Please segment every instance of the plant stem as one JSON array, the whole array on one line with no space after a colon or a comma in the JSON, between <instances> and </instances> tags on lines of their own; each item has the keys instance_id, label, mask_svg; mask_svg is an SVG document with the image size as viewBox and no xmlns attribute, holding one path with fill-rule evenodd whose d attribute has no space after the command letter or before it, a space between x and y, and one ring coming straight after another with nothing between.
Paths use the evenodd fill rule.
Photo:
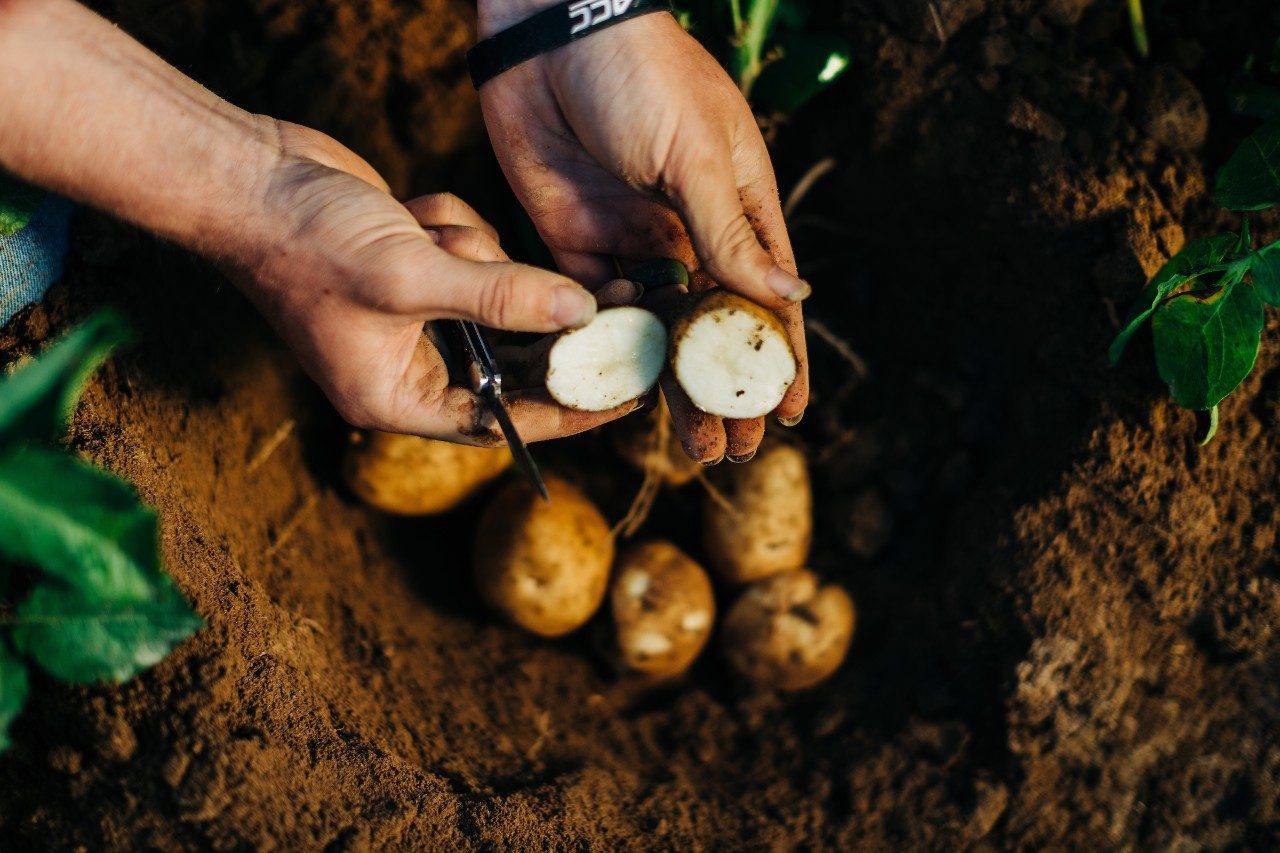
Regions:
<instances>
[{"instance_id":1,"label":"plant stem","mask_svg":"<svg viewBox=\"0 0 1280 853\"><path fill-rule=\"evenodd\" d=\"M1196 411L1197 425L1197 434L1201 436L1197 441L1197 446L1206 446L1216 434L1219 422L1219 407L1215 405L1207 411Z\"/></svg>"},{"instance_id":2,"label":"plant stem","mask_svg":"<svg viewBox=\"0 0 1280 853\"><path fill-rule=\"evenodd\" d=\"M744 96L749 98L751 90L763 67L762 57L765 43L771 31L780 0L749 0L746 17L742 17L738 0L731 0L735 21L732 61L730 70Z\"/></svg>"},{"instance_id":3,"label":"plant stem","mask_svg":"<svg viewBox=\"0 0 1280 853\"><path fill-rule=\"evenodd\" d=\"M1142 0L1128 0L1128 8L1130 16L1132 32L1135 48L1140 56L1144 58L1148 57L1150 48L1142 4Z\"/></svg>"}]
</instances>

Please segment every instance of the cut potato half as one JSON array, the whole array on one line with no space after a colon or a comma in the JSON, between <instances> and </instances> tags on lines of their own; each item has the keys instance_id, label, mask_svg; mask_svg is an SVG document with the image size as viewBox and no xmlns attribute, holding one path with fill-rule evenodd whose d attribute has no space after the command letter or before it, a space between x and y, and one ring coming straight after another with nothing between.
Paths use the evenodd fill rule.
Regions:
<instances>
[{"instance_id":1,"label":"cut potato half","mask_svg":"<svg viewBox=\"0 0 1280 853\"><path fill-rule=\"evenodd\" d=\"M749 419L766 415L776 408L797 375L797 363L784 325L774 313L748 300L719 289L696 296L677 318L670 335L670 360L677 381L697 408L709 414L726 418Z\"/></svg>"},{"instance_id":2,"label":"cut potato half","mask_svg":"<svg viewBox=\"0 0 1280 853\"><path fill-rule=\"evenodd\" d=\"M631 305L600 310L594 319L584 327L561 334L549 350L546 387L553 398L565 407L581 411L603 411L640 397L655 385L664 365L667 346L666 331L661 321L651 312Z\"/></svg>"}]
</instances>

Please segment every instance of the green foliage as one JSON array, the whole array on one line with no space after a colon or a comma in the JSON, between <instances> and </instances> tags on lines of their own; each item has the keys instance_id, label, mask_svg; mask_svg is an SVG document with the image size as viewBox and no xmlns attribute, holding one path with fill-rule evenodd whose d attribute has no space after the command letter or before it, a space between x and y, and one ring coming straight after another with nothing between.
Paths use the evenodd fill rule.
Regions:
<instances>
[{"instance_id":1,"label":"green foliage","mask_svg":"<svg viewBox=\"0 0 1280 853\"><path fill-rule=\"evenodd\" d=\"M1208 410L1228 395L1251 371L1257 356L1263 322L1263 306L1254 288L1243 284L1242 275L1226 285L1204 292L1187 292L1171 298L1152 316L1152 330L1158 371L1178 405L1193 410Z\"/></svg>"},{"instance_id":2,"label":"green foliage","mask_svg":"<svg viewBox=\"0 0 1280 853\"><path fill-rule=\"evenodd\" d=\"M19 649L33 658L51 675L69 682L123 681L162 660L175 645L188 638L202 623L167 577L152 578L146 595L102 595L54 584L40 584L19 607L13 640Z\"/></svg>"},{"instance_id":3,"label":"green foliage","mask_svg":"<svg viewBox=\"0 0 1280 853\"><path fill-rule=\"evenodd\" d=\"M11 236L25 227L37 211L45 196L45 192L18 180L0 171L0 236Z\"/></svg>"},{"instance_id":4,"label":"green foliage","mask_svg":"<svg viewBox=\"0 0 1280 853\"><path fill-rule=\"evenodd\" d=\"M1280 240L1254 251L1246 218L1240 235L1221 234L1195 241L1171 258L1148 283L1110 347L1110 358L1114 365L1137 330L1150 319L1158 371L1178 405L1208 414L1202 443L1211 439L1217 428L1217 405L1250 374L1257 357L1264 320L1264 303L1280 307ZM1244 141L1221 171L1215 188L1215 199L1225 207L1237 210L1258 210L1280 203L1280 119L1265 124Z\"/></svg>"},{"instance_id":5,"label":"green foliage","mask_svg":"<svg viewBox=\"0 0 1280 853\"><path fill-rule=\"evenodd\" d=\"M72 331L35 361L10 375L0 387L0 447L19 442L53 440L62 431L78 399L83 384L114 348L128 341L129 332L121 317L113 312L102 312Z\"/></svg>"},{"instance_id":6,"label":"green foliage","mask_svg":"<svg viewBox=\"0 0 1280 853\"><path fill-rule=\"evenodd\" d=\"M1236 150L1218 175L1214 196L1216 202L1227 209L1245 211L1265 209L1280 203L1280 117L1269 122L1250 135Z\"/></svg>"},{"instance_id":7,"label":"green foliage","mask_svg":"<svg viewBox=\"0 0 1280 853\"><path fill-rule=\"evenodd\" d=\"M808 32L804 29L809 17L809 5L801 0L685 0L677 3L677 17L721 62L758 111L765 114L790 114L841 76L850 63L851 46L838 36Z\"/></svg>"},{"instance_id":8,"label":"green foliage","mask_svg":"<svg viewBox=\"0 0 1280 853\"><path fill-rule=\"evenodd\" d=\"M1112 364L1117 362L1131 337L1152 314L1164 299L1176 289L1215 269L1232 250L1238 247L1240 240L1236 234L1221 234L1192 243L1170 259L1153 277L1135 303L1124 325L1112 344L1109 353Z\"/></svg>"},{"instance_id":9,"label":"green foliage","mask_svg":"<svg viewBox=\"0 0 1280 853\"><path fill-rule=\"evenodd\" d=\"M0 748L7 743L7 726L20 710L27 693L26 659L33 660L55 678L78 683L125 680L162 659L171 648L199 629L201 622L164 571L157 552L158 530L156 512L143 505L130 484L54 446L89 375L115 346L129 337L121 317L107 312L94 317L0 382L0 560L0 592L4 593L0 619ZM14 588L24 594L15 606L9 596ZM15 575L14 564L32 570Z\"/></svg>"}]
</instances>

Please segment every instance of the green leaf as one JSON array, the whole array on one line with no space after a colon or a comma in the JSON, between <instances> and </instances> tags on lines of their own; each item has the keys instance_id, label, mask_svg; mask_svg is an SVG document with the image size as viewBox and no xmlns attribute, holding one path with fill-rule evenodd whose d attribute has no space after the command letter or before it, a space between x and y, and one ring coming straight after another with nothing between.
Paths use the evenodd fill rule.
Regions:
<instances>
[{"instance_id":1,"label":"green leaf","mask_svg":"<svg viewBox=\"0 0 1280 853\"><path fill-rule=\"evenodd\" d=\"M145 599L162 573L157 554L157 524L155 512L140 503L131 485L66 453L29 446L0 455L0 555L17 562L35 565L74 588L105 599Z\"/></svg>"},{"instance_id":2,"label":"green leaf","mask_svg":"<svg viewBox=\"0 0 1280 853\"><path fill-rule=\"evenodd\" d=\"M1158 372L1167 384L1174 399L1180 405L1191 410L1207 410L1219 403L1249 374L1256 360L1264 318L1263 306L1254 287L1235 280L1208 294L1188 293L1177 296L1160 306L1151 319Z\"/></svg>"},{"instance_id":3,"label":"green leaf","mask_svg":"<svg viewBox=\"0 0 1280 853\"><path fill-rule=\"evenodd\" d=\"M130 338L128 327L122 316L115 311L103 311L95 315L42 352L36 359L0 381L0 441L44 441L58 437L66 428L66 423L75 406L85 382L111 351Z\"/></svg>"},{"instance_id":4,"label":"green leaf","mask_svg":"<svg viewBox=\"0 0 1280 853\"><path fill-rule=\"evenodd\" d=\"M1270 305L1280 307L1280 241L1262 248L1249 256L1250 268L1253 283L1261 299Z\"/></svg>"},{"instance_id":5,"label":"green leaf","mask_svg":"<svg viewBox=\"0 0 1280 853\"><path fill-rule=\"evenodd\" d=\"M839 36L826 33L783 33L776 41L777 57L765 65L752 90L752 103L758 112L790 114L841 76L850 64L852 49L848 42Z\"/></svg>"},{"instance_id":6,"label":"green leaf","mask_svg":"<svg viewBox=\"0 0 1280 853\"><path fill-rule=\"evenodd\" d=\"M109 680L123 681L162 660L172 648L192 635L203 624L168 578L158 578L148 598L131 601L105 600L60 585L42 584L19 606L13 632L15 644L57 679L77 683L90 683Z\"/></svg>"},{"instance_id":7,"label":"green leaf","mask_svg":"<svg viewBox=\"0 0 1280 853\"><path fill-rule=\"evenodd\" d=\"M0 172L0 236L10 236L23 229L38 210L46 195L45 191L25 183L5 173Z\"/></svg>"},{"instance_id":8,"label":"green leaf","mask_svg":"<svg viewBox=\"0 0 1280 853\"><path fill-rule=\"evenodd\" d=\"M1152 278L1133 305L1125 322L1109 348L1109 357L1112 365L1117 363L1130 339L1164 299L1178 287L1192 280L1223 261L1226 256L1238 247L1239 239L1238 235L1227 233L1201 239L1187 245L1162 266Z\"/></svg>"},{"instance_id":9,"label":"green leaf","mask_svg":"<svg viewBox=\"0 0 1280 853\"><path fill-rule=\"evenodd\" d=\"M7 749L11 744L8 734L9 726L21 711L26 701L29 690L28 678L25 663L9 649L4 642L0 640L0 750Z\"/></svg>"},{"instance_id":10,"label":"green leaf","mask_svg":"<svg viewBox=\"0 0 1280 853\"><path fill-rule=\"evenodd\" d=\"M1260 210L1280 203L1280 117L1262 126L1243 141L1219 173L1214 194L1215 201L1223 207L1234 210Z\"/></svg>"}]
</instances>

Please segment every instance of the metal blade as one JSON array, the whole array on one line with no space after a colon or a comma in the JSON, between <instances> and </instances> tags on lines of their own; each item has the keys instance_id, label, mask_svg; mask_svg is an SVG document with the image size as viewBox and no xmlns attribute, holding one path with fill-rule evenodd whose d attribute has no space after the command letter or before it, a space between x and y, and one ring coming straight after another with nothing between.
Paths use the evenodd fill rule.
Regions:
<instances>
[{"instance_id":1,"label":"metal blade","mask_svg":"<svg viewBox=\"0 0 1280 853\"><path fill-rule=\"evenodd\" d=\"M489 405L507 442L508 447L517 466L526 477L535 487L545 502L550 500L549 494L536 463L516 429L512 421L500 394L490 385L481 395Z\"/></svg>"},{"instance_id":2,"label":"metal blade","mask_svg":"<svg viewBox=\"0 0 1280 853\"><path fill-rule=\"evenodd\" d=\"M518 433L502 398L502 378L486 339L478 325L469 321L456 321L462 335L464 344L472 360L474 391L485 401L500 427L516 465L534 486L545 501L550 501L549 494L537 466L524 442Z\"/></svg>"}]
</instances>

